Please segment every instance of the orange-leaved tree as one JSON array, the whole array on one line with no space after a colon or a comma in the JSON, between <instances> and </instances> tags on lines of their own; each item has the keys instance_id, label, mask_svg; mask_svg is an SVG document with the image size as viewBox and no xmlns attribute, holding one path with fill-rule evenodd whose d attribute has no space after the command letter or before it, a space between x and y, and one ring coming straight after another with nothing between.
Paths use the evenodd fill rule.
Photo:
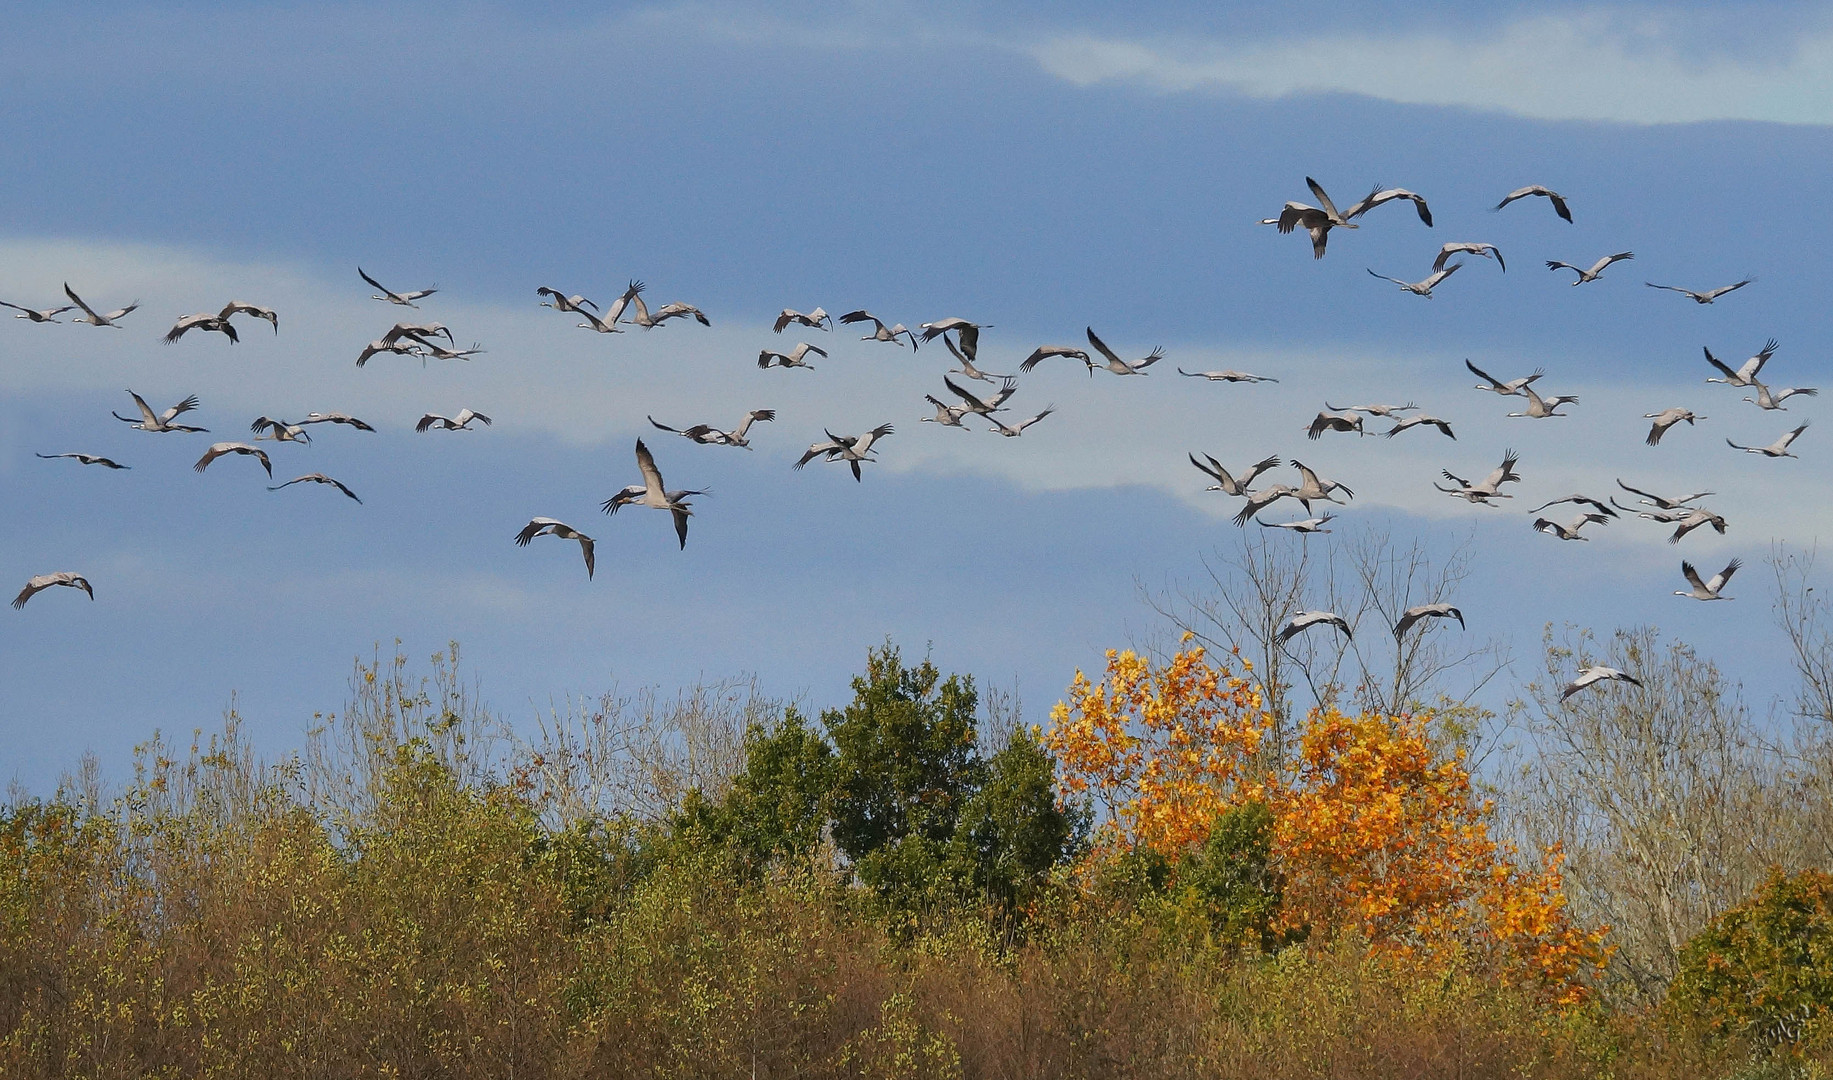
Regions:
<instances>
[{"instance_id":1,"label":"orange-leaved tree","mask_svg":"<svg viewBox=\"0 0 1833 1080\"><path fill-rule=\"evenodd\" d=\"M1204 840L1214 818L1237 800L1266 727L1259 695L1246 680L1209 665L1202 646L1180 650L1166 666L1156 666L1133 652L1108 650L1106 678L1093 684L1078 670L1067 702L1060 702L1052 709L1050 727L1041 733L1045 746L1059 759L1063 787L1074 796L1092 796L1106 817L1097 840L1097 848L1144 846L1170 856Z\"/></svg>"},{"instance_id":2,"label":"orange-leaved tree","mask_svg":"<svg viewBox=\"0 0 1833 1080\"><path fill-rule=\"evenodd\" d=\"M1494 958L1505 977L1560 1001L1576 1001L1603 957L1602 934L1573 926L1566 912L1557 850L1527 868L1489 833L1494 806L1474 795L1464 753L1436 736L1430 715L1344 715L1333 709L1314 710L1303 722L1298 760L1271 769L1254 767L1266 719L1258 696L1246 681L1209 665L1202 648L1186 646L1161 667L1131 653L1109 653L1106 676L1096 684L1078 671L1068 699L1055 707L1044 741L1060 760L1066 794L1093 794L1109 811L1094 859L1141 847L1174 858L1202 843L1219 815L1251 801L1263 802L1273 814L1269 858L1282 886L1276 928L1327 937L1351 932L1388 955L1431 962L1479 951Z\"/></svg>"}]
</instances>

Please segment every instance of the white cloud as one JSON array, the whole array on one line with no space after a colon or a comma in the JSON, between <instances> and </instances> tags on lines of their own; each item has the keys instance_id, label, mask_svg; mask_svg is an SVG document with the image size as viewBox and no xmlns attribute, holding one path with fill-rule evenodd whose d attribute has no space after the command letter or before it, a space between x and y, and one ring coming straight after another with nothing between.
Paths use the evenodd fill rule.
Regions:
<instances>
[{"instance_id":1,"label":"white cloud","mask_svg":"<svg viewBox=\"0 0 1833 1080\"><path fill-rule=\"evenodd\" d=\"M1047 38L1028 50L1047 72L1080 85L1114 82L1134 83L1169 92L1220 89L1265 99L1320 93L1348 93L1406 104L1494 110L1535 119L1662 123L1737 119L1808 124L1833 123L1833 33L1805 36L1771 56L1699 56L1676 49L1664 39L1658 24L1627 35L1616 21L1602 14L1532 18L1460 36L1433 33L1351 34L1326 29L1303 39L1237 42L1106 38L1074 34Z\"/></svg>"}]
</instances>

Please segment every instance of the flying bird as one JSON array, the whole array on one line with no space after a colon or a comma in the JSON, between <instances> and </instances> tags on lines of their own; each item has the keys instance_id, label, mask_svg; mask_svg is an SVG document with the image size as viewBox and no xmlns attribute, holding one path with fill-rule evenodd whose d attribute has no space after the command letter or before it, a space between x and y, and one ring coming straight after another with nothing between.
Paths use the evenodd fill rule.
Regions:
<instances>
[{"instance_id":1,"label":"flying bird","mask_svg":"<svg viewBox=\"0 0 1833 1080\"><path fill-rule=\"evenodd\" d=\"M205 428L171 423L175 418L198 407L199 399L193 394L160 414L155 414L141 396L129 389L130 393L141 415L139 420L110 412L115 418L129 424L136 429L152 432L208 432Z\"/></svg>"},{"instance_id":2,"label":"flying bird","mask_svg":"<svg viewBox=\"0 0 1833 1080\"><path fill-rule=\"evenodd\" d=\"M219 442L212 445L194 465L194 470L200 473L204 472L213 461L228 454L237 454L251 456L257 459L271 479L272 477L271 461L265 451L245 443L233 442Z\"/></svg>"},{"instance_id":3,"label":"flying bird","mask_svg":"<svg viewBox=\"0 0 1833 1080\"><path fill-rule=\"evenodd\" d=\"M1751 383L1759 394L1756 398L1746 397L1742 400L1756 404L1764 410L1774 410L1787 411L1781 403L1793 396L1817 396L1818 390L1812 387L1788 388L1778 391L1773 390L1768 386L1752 378Z\"/></svg>"},{"instance_id":4,"label":"flying bird","mask_svg":"<svg viewBox=\"0 0 1833 1080\"><path fill-rule=\"evenodd\" d=\"M1338 212L1327 194L1314 179L1307 177L1305 182L1322 206L1316 207L1288 200L1278 217L1261 220L1262 225L1275 225L1280 234L1290 234L1296 226L1305 229L1311 239L1315 259L1321 259L1325 253L1329 231L1336 227L1353 229L1359 227Z\"/></svg>"},{"instance_id":5,"label":"flying bird","mask_svg":"<svg viewBox=\"0 0 1833 1080\"><path fill-rule=\"evenodd\" d=\"M268 491L277 491L291 485L306 482L332 486L352 500L360 504L362 500L344 484L322 473L315 472L296 477L279 485L269 487Z\"/></svg>"},{"instance_id":6,"label":"flying bird","mask_svg":"<svg viewBox=\"0 0 1833 1080\"><path fill-rule=\"evenodd\" d=\"M304 425L274 419L264 416L259 416L251 423L250 430L260 438L273 441L310 443L311 439L304 429ZM264 435L263 432L272 432Z\"/></svg>"},{"instance_id":7,"label":"flying bird","mask_svg":"<svg viewBox=\"0 0 1833 1080\"><path fill-rule=\"evenodd\" d=\"M244 314L270 323L274 333L277 334L278 324L277 312L270 308L232 299L219 313L219 317L227 322L235 314Z\"/></svg>"},{"instance_id":8,"label":"flying bird","mask_svg":"<svg viewBox=\"0 0 1833 1080\"><path fill-rule=\"evenodd\" d=\"M1618 516L1616 510L1609 505L1605 503L1581 494L1576 494L1551 500L1528 512L1537 514L1555 505L1566 504L1575 504L1589 507L1597 513L1610 517Z\"/></svg>"},{"instance_id":9,"label":"flying bird","mask_svg":"<svg viewBox=\"0 0 1833 1080\"><path fill-rule=\"evenodd\" d=\"M1197 469L1218 482L1206 488L1205 491L1220 491L1230 496L1247 497L1251 494L1248 489L1253 480L1263 472L1281 466L1281 459L1277 456L1269 456L1251 465L1236 479L1215 457L1205 454L1205 461L1199 461L1192 452L1188 458Z\"/></svg>"},{"instance_id":10,"label":"flying bird","mask_svg":"<svg viewBox=\"0 0 1833 1080\"><path fill-rule=\"evenodd\" d=\"M861 479L860 462L877 460L869 456L873 444L879 439L895 433L891 424L883 424L860 436L836 436L830 431L823 431L827 438L826 442L812 444L792 468L800 469L816 457L822 457L828 461L847 461L857 482Z\"/></svg>"},{"instance_id":11,"label":"flying bird","mask_svg":"<svg viewBox=\"0 0 1833 1080\"><path fill-rule=\"evenodd\" d=\"M1282 645L1298 634L1318 625L1332 626L1341 631L1346 638L1353 640L1353 635L1347 622L1341 615L1327 611L1300 611L1282 626L1278 633L1278 637Z\"/></svg>"},{"instance_id":12,"label":"flying bird","mask_svg":"<svg viewBox=\"0 0 1833 1080\"><path fill-rule=\"evenodd\" d=\"M974 366L974 353L965 353L955 345L954 341L945 335L942 340L950 352L960 364L959 368L950 369L950 373L959 373L968 378L989 382L1011 378L1009 375L987 373Z\"/></svg>"},{"instance_id":13,"label":"flying bird","mask_svg":"<svg viewBox=\"0 0 1833 1080\"><path fill-rule=\"evenodd\" d=\"M942 335L953 332L961 352L965 354L968 360L976 359L979 330L992 326L989 324L977 324L963 318L951 317L932 322L920 324L919 328L922 332L921 339L927 343Z\"/></svg>"},{"instance_id":14,"label":"flying bird","mask_svg":"<svg viewBox=\"0 0 1833 1080\"><path fill-rule=\"evenodd\" d=\"M1493 392L1503 396L1519 396L1524 388L1544 376L1544 370L1538 368L1529 376L1504 382L1495 378L1477 367L1466 358L1465 364L1468 370L1486 382L1474 385L1475 389Z\"/></svg>"},{"instance_id":15,"label":"flying bird","mask_svg":"<svg viewBox=\"0 0 1833 1080\"><path fill-rule=\"evenodd\" d=\"M1388 188L1384 189L1377 185L1370 194L1351 206L1343 215L1346 220L1351 221L1378 206L1393 201L1411 201L1421 221L1428 227L1432 227L1433 223L1430 211L1425 199L1418 194L1402 188Z\"/></svg>"},{"instance_id":16,"label":"flying bird","mask_svg":"<svg viewBox=\"0 0 1833 1080\"><path fill-rule=\"evenodd\" d=\"M1234 383L1239 382L1243 383L1278 382L1277 378L1261 376L1233 370L1205 371L1187 372L1180 367L1175 370L1181 375L1215 381Z\"/></svg>"},{"instance_id":17,"label":"flying bird","mask_svg":"<svg viewBox=\"0 0 1833 1080\"><path fill-rule=\"evenodd\" d=\"M1513 470L1518 461L1518 454L1511 449L1506 451L1502 463L1480 483L1474 484L1445 470L1441 470L1441 475L1458 486L1451 488L1446 488L1434 482L1433 486L1439 490L1473 503L1490 504L1488 500L1513 497L1500 492L1501 485L1508 482L1519 482L1522 478Z\"/></svg>"},{"instance_id":18,"label":"flying bird","mask_svg":"<svg viewBox=\"0 0 1833 1080\"><path fill-rule=\"evenodd\" d=\"M1020 365L1020 373L1029 373L1043 360L1055 357L1067 357L1084 362L1091 377L1096 366L1091 360L1087 351L1079 347L1062 345L1049 345L1036 348Z\"/></svg>"},{"instance_id":19,"label":"flying bird","mask_svg":"<svg viewBox=\"0 0 1833 1080\"><path fill-rule=\"evenodd\" d=\"M1501 253L1495 244L1481 242L1450 242L1442 246L1433 264L1433 271L1443 270L1452 254L1469 254L1487 258L1493 257L1501 269L1506 273L1506 266Z\"/></svg>"},{"instance_id":20,"label":"flying bird","mask_svg":"<svg viewBox=\"0 0 1833 1080\"><path fill-rule=\"evenodd\" d=\"M1600 665L1593 665L1580 670L1576 678L1563 687L1560 697L1562 701L1588 687L1604 682L1615 681L1628 683L1639 688L1643 686L1642 682L1629 674L1614 668Z\"/></svg>"},{"instance_id":21,"label":"flying bird","mask_svg":"<svg viewBox=\"0 0 1833 1080\"><path fill-rule=\"evenodd\" d=\"M1043 419L1054 412L1054 404L1039 413L1015 425L1007 425L996 417L989 414L982 414L993 426L992 430L1006 437L1019 437L1026 428Z\"/></svg>"},{"instance_id":22,"label":"flying bird","mask_svg":"<svg viewBox=\"0 0 1833 1080\"><path fill-rule=\"evenodd\" d=\"M1713 491L1703 491L1679 498L1669 498L1629 486L1618 478L1618 486L1627 492L1641 497L1640 501L1648 505L1665 510L1692 509L1686 505L1696 500L1713 495Z\"/></svg>"},{"instance_id":23,"label":"flying bird","mask_svg":"<svg viewBox=\"0 0 1833 1080\"><path fill-rule=\"evenodd\" d=\"M544 517L535 517L514 537L517 546L527 546L536 536L549 535L568 540L576 540L580 545L589 580L593 577L595 566L595 543L593 539L568 525L555 519Z\"/></svg>"},{"instance_id":24,"label":"flying bird","mask_svg":"<svg viewBox=\"0 0 1833 1080\"><path fill-rule=\"evenodd\" d=\"M26 319L36 323L56 323L61 322L55 316L74 309L75 305L66 305L49 309L32 309L0 300L0 307L10 308L18 312L13 318L20 319Z\"/></svg>"},{"instance_id":25,"label":"flying bird","mask_svg":"<svg viewBox=\"0 0 1833 1080\"><path fill-rule=\"evenodd\" d=\"M463 408L452 418L428 412L418 421L415 427L416 433L423 433L436 427L446 430L470 430L468 425L475 420L488 427L492 422L491 418L468 408Z\"/></svg>"},{"instance_id":26,"label":"flying bird","mask_svg":"<svg viewBox=\"0 0 1833 1080\"><path fill-rule=\"evenodd\" d=\"M1256 523L1266 528L1285 529L1301 534L1328 533L1333 531L1323 527L1336 516L1327 513L1318 517L1295 521L1271 523L1256 519Z\"/></svg>"},{"instance_id":27,"label":"flying bird","mask_svg":"<svg viewBox=\"0 0 1833 1080\"><path fill-rule=\"evenodd\" d=\"M188 332L192 330L221 333L233 343L239 342L239 338L234 326L225 318L212 313L182 315L161 340L166 344L175 343Z\"/></svg>"},{"instance_id":28,"label":"flying bird","mask_svg":"<svg viewBox=\"0 0 1833 1080\"><path fill-rule=\"evenodd\" d=\"M1507 417L1547 418L1562 417L1569 415L1554 411L1564 404L1575 404L1579 401L1578 397L1570 395L1555 395L1543 399L1529 386L1524 385L1521 390L1522 396L1528 397L1528 404L1525 411L1507 413Z\"/></svg>"},{"instance_id":29,"label":"flying bird","mask_svg":"<svg viewBox=\"0 0 1833 1080\"><path fill-rule=\"evenodd\" d=\"M451 343L451 332L441 324L415 324L397 323L383 337L368 344L357 358L357 366L364 367L371 357L383 352L405 355L425 356L436 345L429 339L443 333Z\"/></svg>"},{"instance_id":30,"label":"flying bird","mask_svg":"<svg viewBox=\"0 0 1833 1080\"><path fill-rule=\"evenodd\" d=\"M1767 341L1764 346L1756 355L1749 358L1735 371L1717 359L1708 348L1702 347L1707 362L1722 373L1725 377L1708 377L1705 381L1709 383L1719 383L1731 386L1748 388L1757 384L1757 376L1778 348L1778 341L1772 338Z\"/></svg>"},{"instance_id":31,"label":"flying bird","mask_svg":"<svg viewBox=\"0 0 1833 1080\"><path fill-rule=\"evenodd\" d=\"M887 327L885 323L861 308L845 314L839 319L842 324L849 325L866 322L873 323L874 332L865 336L859 340L888 342L902 346L904 337L908 339L912 349L918 348L918 340L915 334L900 323Z\"/></svg>"},{"instance_id":32,"label":"flying bird","mask_svg":"<svg viewBox=\"0 0 1833 1080\"><path fill-rule=\"evenodd\" d=\"M652 416L648 418L652 425L661 430L683 436L699 444L741 447L750 449L747 434L751 425L758 421L769 422L774 420L776 414L774 410L764 409L749 411L731 431L721 431L704 424L698 424L686 429L675 429L654 420Z\"/></svg>"},{"instance_id":33,"label":"flying bird","mask_svg":"<svg viewBox=\"0 0 1833 1080\"><path fill-rule=\"evenodd\" d=\"M120 464L106 457L75 452L66 453L46 454L39 453L34 456L44 459L73 459L84 465L99 465L112 470L119 470L132 468Z\"/></svg>"},{"instance_id":34,"label":"flying bird","mask_svg":"<svg viewBox=\"0 0 1833 1080\"><path fill-rule=\"evenodd\" d=\"M999 390L984 400L954 382L944 374L943 380L946 387L954 394L962 399L968 411L990 418L990 414L1001 409L1006 401L1017 391L1017 379L1008 377L1002 383Z\"/></svg>"},{"instance_id":35,"label":"flying bird","mask_svg":"<svg viewBox=\"0 0 1833 1080\"><path fill-rule=\"evenodd\" d=\"M1669 538L1669 544L1677 544L1688 533L1701 526L1710 525L1720 536L1726 533L1728 526L1724 517L1708 509L1697 508L1678 520L1676 530Z\"/></svg>"},{"instance_id":36,"label":"flying bird","mask_svg":"<svg viewBox=\"0 0 1833 1080\"><path fill-rule=\"evenodd\" d=\"M634 306L634 311L627 321L646 330L660 326L672 319L690 317L704 326L710 326L710 321L699 308L684 302L674 302L659 308L652 316L638 291L630 294L629 303Z\"/></svg>"},{"instance_id":37,"label":"flying bird","mask_svg":"<svg viewBox=\"0 0 1833 1080\"><path fill-rule=\"evenodd\" d=\"M64 290L75 306L81 308L83 315L71 318L73 323L84 323L99 327L111 327L120 328L117 321L137 309L139 305L138 300L124 308L103 315L98 313L85 302L65 283Z\"/></svg>"},{"instance_id":38,"label":"flying bird","mask_svg":"<svg viewBox=\"0 0 1833 1080\"><path fill-rule=\"evenodd\" d=\"M1799 458L1787 449L1810 424L1804 421L1801 425L1785 433L1768 446L1756 447L1739 444L1729 439L1725 440L1732 448L1753 454L1758 454L1771 458L1790 457Z\"/></svg>"},{"instance_id":39,"label":"flying bird","mask_svg":"<svg viewBox=\"0 0 1833 1080\"><path fill-rule=\"evenodd\" d=\"M1446 602L1437 602L1418 605L1407 608L1395 625L1394 632L1396 639L1403 638L1410 629L1424 619L1433 618L1454 618L1459 624L1461 629L1467 629L1463 616L1458 608Z\"/></svg>"},{"instance_id":40,"label":"flying bird","mask_svg":"<svg viewBox=\"0 0 1833 1080\"><path fill-rule=\"evenodd\" d=\"M1086 330L1087 339L1090 345L1106 359L1105 369L1119 375L1146 375L1145 369L1164 357L1163 348L1156 348L1142 359L1130 363L1123 360L1108 347L1089 326Z\"/></svg>"},{"instance_id":41,"label":"flying bird","mask_svg":"<svg viewBox=\"0 0 1833 1080\"><path fill-rule=\"evenodd\" d=\"M932 395L925 395L925 400L936 407L936 415L919 418L921 422L934 422L938 425L966 429L961 419L971 411L966 405L951 405L936 398Z\"/></svg>"},{"instance_id":42,"label":"flying bird","mask_svg":"<svg viewBox=\"0 0 1833 1080\"><path fill-rule=\"evenodd\" d=\"M82 589L93 602L94 598L93 590L86 578L79 574L67 571L31 577L11 605L16 609L22 609L28 600L37 593L51 587L62 586Z\"/></svg>"},{"instance_id":43,"label":"flying bird","mask_svg":"<svg viewBox=\"0 0 1833 1080\"><path fill-rule=\"evenodd\" d=\"M299 422L300 426L321 423L332 423L350 426L358 430L372 432L376 430L373 426L346 413L338 412L324 413L312 412Z\"/></svg>"},{"instance_id":44,"label":"flying bird","mask_svg":"<svg viewBox=\"0 0 1833 1080\"><path fill-rule=\"evenodd\" d=\"M1311 500L1323 500L1333 502L1339 502L1332 493L1339 492L1351 499L1355 498L1353 491L1341 483L1320 479L1312 469L1297 460L1291 460L1290 465L1299 471L1301 476L1301 484L1288 496L1301 501L1309 512Z\"/></svg>"},{"instance_id":45,"label":"flying bird","mask_svg":"<svg viewBox=\"0 0 1833 1080\"><path fill-rule=\"evenodd\" d=\"M432 341L427 341L424 347L424 356L444 361L463 360L468 360L472 357L486 352L479 343L474 342L471 347L461 350L446 347Z\"/></svg>"},{"instance_id":46,"label":"flying bird","mask_svg":"<svg viewBox=\"0 0 1833 1080\"><path fill-rule=\"evenodd\" d=\"M1365 436L1363 415L1357 414L1338 414L1321 410L1306 428L1309 439L1318 440L1325 431L1347 432L1352 431Z\"/></svg>"},{"instance_id":47,"label":"flying bird","mask_svg":"<svg viewBox=\"0 0 1833 1080\"><path fill-rule=\"evenodd\" d=\"M1548 198L1558 216L1570 223L1573 220L1567 204L1563 196L1541 185L1531 185L1514 190L1501 200L1492 210L1499 211L1511 202L1527 197L1539 196Z\"/></svg>"},{"instance_id":48,"label":"flying bird","mask_svg":"<svg viewBox=\"0 0 1833 1080\"><path fill-rule=\"evenodd\" d=\"M1287 485L1271 485L1256 492L1242 492L1247 497L1244 505L1234 518L1234 523L1243 528L1248 520L1257 517L1258 513L1280 499L1297 496L1297 489Z\"/></svg>"},{"instance_id":49,"label":"flying bird","mask_svg":"<svg viewBox=\"0 0 1833 1080\"><path fill-rule=\"evenodd\" d=\"M787 308L783 309L773 325L774 332L781 334L791 323L818 329L832 329L832 318L822 307L816 307L810 312L804 313Z\"/></svg>"},{"instance_id":50,"label":"flying bird","mask_svg":"<svg viewBox=\"0 0 1833 1080\"><path fill-rule=\"evenodd\" d=\"M555 289L545 286L537 288L537 294L549 298L540 302L540 306L549 307L558 312L584 313L584 308L590 308L595 312L600 310L597 304L581 295L566 295Z\"/></svg>"},{"instance_id":51,"label":"flying bird","mask_svg":"<svg viewBox=\"0 0 1833 1080\"><path fill-rule=\"evenodd\" d=\"M1418 406L1411 402L1404 404L1391 404L1381 403L1352 405L1347 407L1339 407L1326 402L1325 409L1332 412L1345 413L1360 413L1392 419L1398 419L1397 413L1417 410Z\"/></svg>"},{"instance_id":52,"label":"flying bird","mask_svg":"<svg viewBox=\"0 0 1833 1080\"><path fill-rule=\"evenodd\" d=\"M1447 421L1430 415L1420 414L1406 417L1393 417L1396 426L1382 434L1390 438L1401 432L1415 427L1426 426L1436 427L1442 434L1455 440L1456 436Z\"/></svg>"},{"instance_id":53,"label":"flying bird","mask_svg":"<svg viewBox=\"0 0 1833 1080\"><path fill-rule=\"evenodd\" d=\"M1464 265L1460 262L1437 269L1424 280L1412 283L1377 273L1370 268L1367 272L1376 278L1390 282L1396 285L1402 290L1427 299L1431 299L1435 287Z\"/></svg>"},{"instance_id":54,"label":"flying bird","mask_svg":"<svg viewBox=\"0 0 1833 1080\"><path fill-rule=\"evenodd\" d=\"M805 357L811 352L826 358L829 354L819 347L803 341L787 354L766 349L760 351L757 362L760 369L767 369L774 365L783 368L800 367L812 370L812 365L805 362Z\"/></svg>"},{"instance_id":55,"label":"flying bird","mask_svg":"<svg viewBox=\"0 0 1833 1080\"><path fill-rule=\"evenodd\" d=\"M383 286L359 267L359 276L368 284L379 291L379 295L373 295L372 299L388 302L396 305L417 308L418 306L414 301L425 298L437 292L437 288L397 293Z\"/></svg>"},{"instance_id":56,"label":"flying bird","mask_svg":"<svg viewBox=\"0 0 1833 1080\"><path fill-rule=\"evenodd\" d=\"M1578 273L1578 278L1571 284L1575 286L1596 280L1607 267L1615 262L1633 259L1635 255L1631 252L1620 252L1601 258L1589 268L1583 268L1557 260L1550 260L1545 264L1549 270L1568 269Z\"/></svg>"},{"instance_id":57,"label":"flying bird","mask_svg":"<svg viewBox=\"0 0 1833 1080\"><path fill-rule=\"evenodd\" d=\"M704 490L667 490L653 456L640 437L635 446L636 461L644 482L640 485L627 486L602 504L604 513L615 514L623 505L635 505L668 511L672 515L680 549L684 550L688 529L688 520L693 514L688 498L708 493Z\"/></svg>"},{"instance_id":58,"label":"flying bird","mask_svg":"<svg viewBox=\"0 0 1833 1080\"><path fill-rule=\"evenodd\" d=\"M1682 573L1691 586L1691 590L1675 590L1674 594L1703 601L1726 600L1733 599L1721 595L1721 591L1729 582L1735 573L1741 566L1741 559L1733 558L1725 568L1708 581L1702 581L1695 567L1689 562L1683 560L1681 567Z\"/></svg>"},{"instance_id":59,"label":"flying bird","mask_svg":"<svg viewBox=\"0 0 1833 1080\"><path fill-rule=\"evenodd\" d=\"M1730 285L1721 287L1705 292L1698 292L1678 287L1645 282L1648 287L1680 293L1700 304L1711 304L1719 297L1750 284L1755 279L1745 279Z\"/></svg>"},{"instance_id":60,"label":"flying bird","mask_svg":"<svg viewBox=\"0 0 1833 1080\"><path fill-rule=\"evenodd\" d=\"M1533 523L1532 528L1537 531L1553 535L1563 541L1588 541L1588 537L1581 535L1580 531L1586 524L1608 524L1611 518L1599 513L1585 513L1577 516L1569 524L1562 524L1544 517L1537 517Z\"/></svg>"},{"instance_id":61,"label":"flying bird","mask_svg":"<svg viewBox=\"0 0 1833 1080\"><path fill-rule=\"evenodd\" d=\"M1652 414L1644 414L1644 419L1651 419L1653 423L1645 441L1650 446L1658 445L1668 429L1683 421L1692 426L1696 420L1708 418L1696 414L1690 410L1679 407L1674 407Z\"/></svg>"}]
</instances>

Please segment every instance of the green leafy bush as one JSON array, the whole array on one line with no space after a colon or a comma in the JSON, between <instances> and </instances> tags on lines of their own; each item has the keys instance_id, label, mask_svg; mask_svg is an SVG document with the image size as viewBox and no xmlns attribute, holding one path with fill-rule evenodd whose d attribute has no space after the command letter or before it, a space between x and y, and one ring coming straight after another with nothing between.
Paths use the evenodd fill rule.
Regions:
<instances>
[{"instance_id":1,"label":"green leafy bush","mask_svg":"<svg viewBox=\"0 0 1833 1080\"><path fill-rule=\"evenodd\" d=\"M1712 1037L1750 1042L1760 1047L1824 1046L1833 1041L1833 908L1833 876L1813 869L1787 876L1778 869L1750 898L1723 914L1683 946L1678 976L1670 988L1667 1005L1672 1012L1702 1025Z\"/></svg>"}]
</instances>

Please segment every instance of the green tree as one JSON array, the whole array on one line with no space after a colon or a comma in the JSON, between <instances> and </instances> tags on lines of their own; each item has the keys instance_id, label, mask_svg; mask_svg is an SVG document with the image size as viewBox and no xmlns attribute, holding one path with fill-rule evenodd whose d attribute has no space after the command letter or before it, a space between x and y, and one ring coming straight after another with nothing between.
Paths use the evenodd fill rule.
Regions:
<instances>
[{"instance_id":1,"label":"green tree","mask_svg":"<svg viewBox=\"0 0 1833 1080\"><path fill-rule=\"evenodd\" d=\"M987 762L985 782L963 808L950 845L949 860L955 876L984 900L1013 913L1034 896L1054 866L1075 855L1087 833L1087 813L1063 807L1056 800L1055 761L1027 730L1014 726L1006 745Z\"/></svg>"},{"instance_id":2,"label":"green tree","mask_svg":"<svg viewBox=\"0 0 1833 1080\"><path fill-rule=\"evenodd\" d=\"M829 821L835 754L818 730L813 729L793 706L774 725L751 724L744 737L745 764L720 803L711 803L697 788L689 793L676 817L675 833L728 845L751 876L779 858L810 855L818 846Z\"/></svg>"},{"instance_id":3,"label":"green tree","mask_svg":"<svg viewBox=\"0 0 1833 1080\"><path fill-rule=\"evenodd\" d=\"M1788 877L1777 868L1749 899L1722 914L1682 947L1678 973L1668 993L1667 1008L1704 1025L1710 1036L1747 1039L1760 1045L1826 1045L1833 1042L1833 875L1811 869Z\"/></svg>"},{"instance_id":4,"label":"green tree","mask_svg":"<svg viewBox=\"0 0 1833 1080\"><path fill-rule=\"evenodd\" d=\"M976 751L976 694L971 677L951 675L945 680L930 661L906 668L896 647L888 644L868 653L866 674L853 679L854 701L843 710L827 710L821 717L836 751L830 809L834 839L842 852L853 862L861 881L885 894L921 891L936 881L944 848L952 839L962 810L980 787L987 770Z\"/></svg>"},{"instance_id":5,"label":"green tree","mask_svg":"<svg viewBox=\"0 0 1833 1080\"><path fill-rule=\"evenodd\" d=\"M1283 900L1278 874L1270 867L1273 815L1265 802L1256 800L1239 804L1218 815L1206 841L1189 853L1178 863L1176 877L1183 905L1197 908L1218 941L1233 947L1254 946L1270 953L1283 943L1272 927Z\"/></svg>"}]
</instances>

